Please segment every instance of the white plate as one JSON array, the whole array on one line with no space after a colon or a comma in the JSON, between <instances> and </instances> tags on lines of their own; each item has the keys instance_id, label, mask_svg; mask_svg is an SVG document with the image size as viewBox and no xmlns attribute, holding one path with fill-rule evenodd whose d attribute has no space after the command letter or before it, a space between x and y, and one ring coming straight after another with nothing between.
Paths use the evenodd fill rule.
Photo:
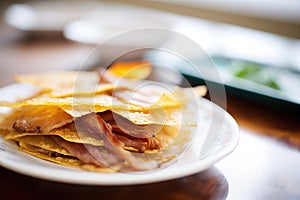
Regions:
<instances>
[{"instance_id":1,"label":"white plate","mask_svg":"<svg viewBox=\"0 0 300 200\"><path fill-rule=\"evenodd\" d=\"M178 178L194 174L202 171L208 168L221 159L233 151L238 142L238 126L234 119L222 109L214 104L204 99L200 99L200 118L198 127L202 131L198 131L195 140L188 150L182 155L172 164L162 169L149 172L129 173L121 172L110 174L91 172L65 167L33 157L17 150L16 144L5 140L1 137L0 140L0 165L15 172L42 179L60 182L76 184L95 185L124 185L141 184L157 182ZM206 155L201 155L201 152L206 152Z\"/></svg>"}]
</instances>

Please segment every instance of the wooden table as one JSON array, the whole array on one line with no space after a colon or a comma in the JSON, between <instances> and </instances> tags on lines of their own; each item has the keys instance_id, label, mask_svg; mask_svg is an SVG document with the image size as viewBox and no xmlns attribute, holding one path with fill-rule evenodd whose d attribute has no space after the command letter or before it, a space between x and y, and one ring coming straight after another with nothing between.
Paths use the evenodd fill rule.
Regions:
<instances>
[{"instance_id":1,"label":"wooden table","mask_svg":"<svg viewBox=\"0 0 300 200\"><path fill-rule=\"evenodd\" d=\"M191 176L160 183L132 186L86 186L58 183L37 179L16 173L1 167L0 172L1 181L0 188L0 196L1 200L8 199L101 199L203 199L232 199L236 200L243 199L300 199L300 126L299 109L293 113L288 113L280 107L269 106L256 102L234 93L228 93L227 101L227 109L237 121L240 126L240 142L233 153L207 170ZM76 68L87 53L91 50L91 46L74 43L60 38L24 38L24 34L12 29L1 23L0 34L0 85L2 86L13 82L12 76L17 73Z\"/></svg>"}]
</instances>

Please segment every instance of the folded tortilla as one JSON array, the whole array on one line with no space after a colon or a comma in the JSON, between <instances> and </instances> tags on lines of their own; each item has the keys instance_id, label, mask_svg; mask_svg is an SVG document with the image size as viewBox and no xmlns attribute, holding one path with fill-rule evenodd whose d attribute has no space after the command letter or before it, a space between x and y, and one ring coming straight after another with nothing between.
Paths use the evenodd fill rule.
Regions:
<instances>
[{"instance_id":1,"label":"folded tortilla","mask_svg":"<svg viewBox=\"0 0 300 200\"><path fill-rule=\"evenodd\" d=\"M189 88L183 88L171 86L172 91L168 90L158 90L160 87L153 86L139 90L133 90L137 85L137 81L131 82L127 80L125 85L120 86L114 82L102 83L98 72L50 72L48 73L17 76L17 80L37 87L41 91L32 97L13 102L0 102L0 106L11 108L10 112L0 116L0 132L6 140L14 140L18 145L20 150L36 157L56 163L86 170L105 172L150 170L158 168L162 163L174 158L177 154L165 156L160 152L169 147L179 134L192 135L197 123L197 117L194 112L197 108L193 96L199 95L199 89ZM183 132L181 127L185 127ZM190 117L185 119L186 115Z\"/></svg>"}]
</instances>

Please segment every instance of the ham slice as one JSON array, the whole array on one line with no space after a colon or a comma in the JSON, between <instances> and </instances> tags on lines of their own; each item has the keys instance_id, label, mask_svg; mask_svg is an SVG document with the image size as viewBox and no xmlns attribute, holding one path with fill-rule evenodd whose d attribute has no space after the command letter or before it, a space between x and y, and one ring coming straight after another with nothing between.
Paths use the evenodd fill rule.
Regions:
<instances>
[{"instance_id":1,"label":"ham slice","mask_svg":"<svg viewBox=\"0 0 300 200\"><path fill-rule=\"evenodd\" d=\"M161 130L162 126L163 125L154 125L154 124L142 126L143 125L137 125L120 115L112 112L113 111L108 110L99 114L104 120L110 124L112 128L112 132L116 135L118 139L128 147L132 147L136 149L139 152L143 152L147 150L159 150L160 148L160 143L155 137L157 133Z\"/></svg>"},{"instance_id":2,"label":"ham slice","mask_svg":"<svg viewBox=\"0 0 300 200\"><path fill-rule=\"evenodd\" d=\"M59 145L65 149L72 155L76 157L84 163L87 164L93 164L100 167L104 167L113 166L117 164L122 161L118 157L114 156L112 156L111 152L107 151L107 149L86 144L86 145L81 144L79 143L75 143L67 141L61 138L56 136L52 136L52 139Z\"/></svg>"},{"instance_id":3,"label":"ham slice","mask_svg":"<svg viewBox=\"0 0 300 200\"><path fill-rule=\"evenodd\" d=\"M75 120L75 124L78 132L83 132L95 135L100 139L104 141L104 147L98 147L91 145L76 144L66 141L59 139L54 140L64 148L83 162L88 163L94 164L98 166L113 167L124 164L129 165L130 168L134 170L150 170L159 167L159 163L155 161L145 162L141 160L136 158L132 153L124 149L124 144L120 141L118 139L116 135L112 133L112 127L107 123L98 115L94 113L90 113L79 118Z\"/></svg>"}]
</instances>

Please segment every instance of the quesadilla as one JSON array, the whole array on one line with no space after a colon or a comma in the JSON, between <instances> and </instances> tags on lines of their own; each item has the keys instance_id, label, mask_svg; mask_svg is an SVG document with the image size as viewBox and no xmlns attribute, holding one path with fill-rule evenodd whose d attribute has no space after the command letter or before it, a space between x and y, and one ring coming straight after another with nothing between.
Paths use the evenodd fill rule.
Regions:
<instances>
[{"instance_id":1,"label":"quesadilla","mask_svg":"<svg viewBox=\"0 0 300 200\"><path fill-rule=\"evenodd\" d=\"M15 141L18 146L19 150L45 160L59 164L91 171L104 172L153 170L160 167L164 163L179 155L175 153L164 154L164 152L178 136L191 139L197 123L197 117L195 113L195 98L203 95L206 91L205 87L189 88L181 88L177 86L166 86L148 81L139 79L139 77L145 78L145 72L141 69L132 72L141 74L124 76L130 67L118 72L116 65L111 71L105 70L94 72L53 72L24 75L19 75L16 80L21 83L33 85L37 91L33 96L13 101L0 101L0 107L9 107L10 111L0 116L0 132L5 140ZM190 118L182 117L187 114ZM148 69L150 65L144 65Z\"/></svg>"}]
</instances>

